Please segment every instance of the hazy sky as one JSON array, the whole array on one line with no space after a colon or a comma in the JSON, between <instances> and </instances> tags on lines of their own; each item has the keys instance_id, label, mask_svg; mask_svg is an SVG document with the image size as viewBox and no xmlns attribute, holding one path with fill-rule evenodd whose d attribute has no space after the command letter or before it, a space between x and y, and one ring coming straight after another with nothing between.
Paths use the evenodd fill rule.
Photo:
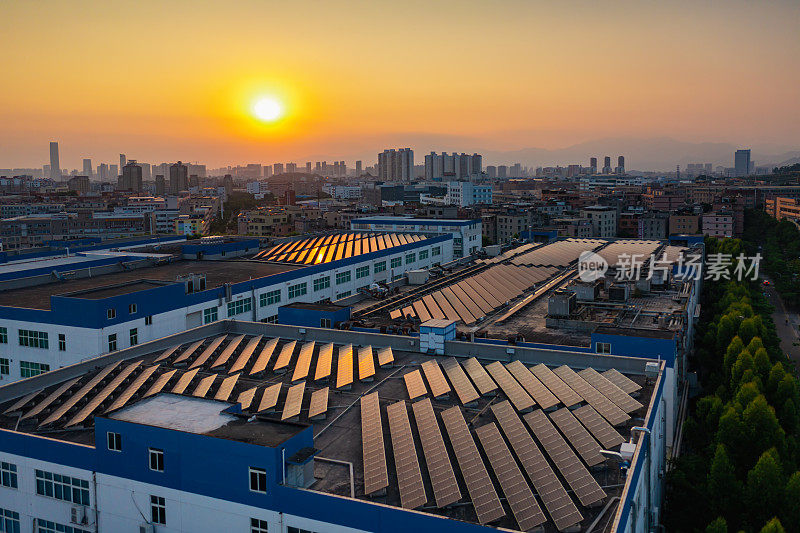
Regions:
<instances>
[{"instance_id":1,"label":"hazy sky","mask_svg":"<svg viewBox=\"0 0 800 533\"><path fill-rule=\"evenodd\" d=\"M213 165L340 156L345 159L393 145L410 146L418 150L512 150L527 147L557 148L597 138L670 136L681 140L800 146L800 1L707 1L418 1L312 2L294 1L13 1L0 2L3 31L0 35L0 167L38 166L48 161L47 142L60 141L63 167L79 167L82 156L113 163L120 151L144 161L197 160ZM278 123L264 126L252 119L252 102L259 95L272 95L284 103L288 115Z\"/></svg>"}]
</instances>

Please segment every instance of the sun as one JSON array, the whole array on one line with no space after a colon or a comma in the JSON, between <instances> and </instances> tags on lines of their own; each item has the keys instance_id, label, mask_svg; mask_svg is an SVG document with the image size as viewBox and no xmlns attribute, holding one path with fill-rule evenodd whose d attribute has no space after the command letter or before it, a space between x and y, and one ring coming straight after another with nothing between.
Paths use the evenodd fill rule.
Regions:
<instances>
[{"instance_id":1,"label":"sun","mask_svg":"<svg viewBox=\"0 0 800 533\"><path fill-rule=\"evenodd\" d=\"M284 112L284 108L280 101L273 97L265 96L257 99L254 104L253 111L255 117L264 122L275 122L283 116Z\"/></svg>"}]
</instances>

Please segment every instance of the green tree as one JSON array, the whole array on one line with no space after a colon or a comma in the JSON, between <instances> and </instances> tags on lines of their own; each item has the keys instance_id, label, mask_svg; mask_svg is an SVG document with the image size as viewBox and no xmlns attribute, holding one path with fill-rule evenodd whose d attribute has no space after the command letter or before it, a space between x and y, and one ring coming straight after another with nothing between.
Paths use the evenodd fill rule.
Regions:
<instances>
[{"instance_id":1,"label":"green tree","mask_svg":"<svg viewBox=\"0 0 800 533\"><path fill-rule=\"evenodd\" d=\"M785 533L785 530L782 525L780 521L777 517L773 517L769 522L768 521L760 531L760 533Z\"/></svg>"},{"instance_id":2,"label":"green tree","mask_svg":"<svg viewBox=\"0 0 800 533\"><path fill-rule=\"evenodd\" d=\"M781 514L782 521L787 524L790 532L795 533L800 531L800 470L791 475L785 487L785 492L783 500L783 510Z\"/></svg>"},{"instance_id":3,"label":"green tree","mask_svg":"<svg viewBox=\"0 0 800 533\"><path fill-rule=\"evenodd\" d=\"M706 527L706 533L727 533L728 529L726 520L721 516L719 516Z\"/></svg>"},{"instance_id":4,"label":"green tree","mask_svg":"<svg viewBox=\"0 0 800 533\"><path fill-rule=\"evenodd\" d=\"M776 515L777 510L783 500L783 486L780 463L776 449L770 449L762 454L754 467L747 475L746 497L748 505L749 521L754 527L765 522Z\"/></svg>"},{"instance_id":5,"label":"green tree","mask_svg":"<svg viewBox=\"0 0 800 533\"><path fill-rule=\"evenodd\" d=\"M759 330L757 318L747 318L741 321L739 328L738 333L742 340L745 344L749 343L753 338L759 334Z\"/></svg>"},{"instance_id":6,"label":"green tree","mask_svg":"<svg viewBox=\"0 0 800 533\"><path fill-rule=\"evenodd\" d=\"M745 409L742 415L742 421L747 431L747 444L744 449L751 458L759 455L773 447L783 451L785 442L785 432L781 427L774 410L767 402L763 395L758 395Z\"/></svg>"},{"instance_id":7,"label":"green tree","mask_svg":"<svg viewBox=\"0 0 800 533\"><path fill-rule=\"evenodd\" d=\"M734 516L739 508L741 489L740 484L736 477L734 467L728 456L726 448L723 444L718 444L711 465L707 481L708 499L710 510L713 515L728 516Z\"/></svg>"}]
</instances>

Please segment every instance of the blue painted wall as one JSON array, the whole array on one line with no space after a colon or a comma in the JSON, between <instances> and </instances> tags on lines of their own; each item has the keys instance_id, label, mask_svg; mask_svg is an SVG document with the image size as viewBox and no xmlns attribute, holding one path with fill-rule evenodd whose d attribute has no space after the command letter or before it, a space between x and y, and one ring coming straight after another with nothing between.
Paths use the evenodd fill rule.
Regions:
<instances>
[{"instance_id":1,"label":"blue painted wall","mask_svg":"<svg viewBox=\"0 0 800 533\"><path fill-rule=\"evenodd\" d=\"M278 308L278 322L282 324L305 327L312 327L316 328L321 327L321 320L326 319L330 320L332 326L350 319L352 307L345 307L338 310L310 309L287 306L283 306Z\"/></svg>"},{"instance_id":2,"label":"blue painted wall","mask_svg":"<svg viewBox=\"0 0 800 533\"><path fill-rule=\"evenodd\" d=\"M591 338L591 352L597 352L597 342L606 342L611 344L611 354L616 355L665 360L667 367L674 368L678 349L676 337L669 339L662 339L624 335L619 335L592 333Z\"/></svg>"}]
</instances>

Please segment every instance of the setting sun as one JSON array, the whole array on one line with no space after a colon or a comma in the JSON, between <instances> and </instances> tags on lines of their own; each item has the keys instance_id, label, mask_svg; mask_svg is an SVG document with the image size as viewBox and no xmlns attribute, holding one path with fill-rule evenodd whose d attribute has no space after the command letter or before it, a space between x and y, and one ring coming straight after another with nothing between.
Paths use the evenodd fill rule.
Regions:
<instances>
[{"instance_id":1,"label":"setting sun","mask_svg":"<svg viewBox=\"0 0 800 533\"><path fill-rule=\"evenodd\" d=\"M274 122L283 116L284 112L282 104L276 99L272 97L262 97L256 101L253 107L253 111L256 118L266 122Z\"/></svg>"}]
</instances>

